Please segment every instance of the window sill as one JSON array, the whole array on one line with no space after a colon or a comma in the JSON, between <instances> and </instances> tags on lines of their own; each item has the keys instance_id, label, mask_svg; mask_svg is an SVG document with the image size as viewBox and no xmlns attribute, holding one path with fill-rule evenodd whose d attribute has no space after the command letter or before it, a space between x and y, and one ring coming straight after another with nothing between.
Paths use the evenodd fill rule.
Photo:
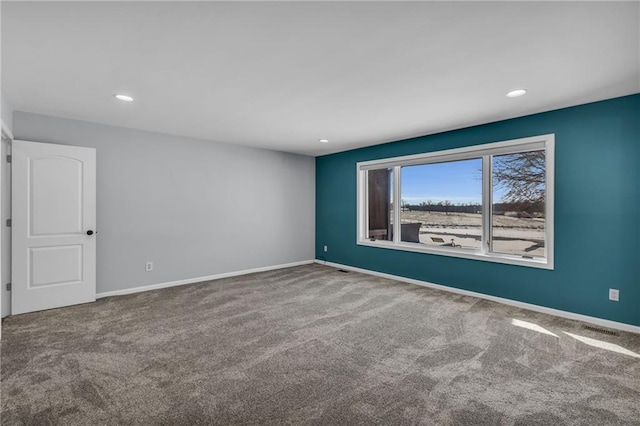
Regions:
<instances>
[{"instance_id":1,"label":"window sill","mask_svg":"<svg viewBox=\"0 0 640 426\"><path fill-rule=\"evenodd\" d=\"M367 240L357 240L358 245L395 250L415 252L461 258L513 265L552 270L554 269L553 262L548 259L528 259L512 255L493 253L489 254L470 249L435 247L431 247L415 243L396 243L389 241L377 240L373 241Z\"/></svg>"}]
</instances>

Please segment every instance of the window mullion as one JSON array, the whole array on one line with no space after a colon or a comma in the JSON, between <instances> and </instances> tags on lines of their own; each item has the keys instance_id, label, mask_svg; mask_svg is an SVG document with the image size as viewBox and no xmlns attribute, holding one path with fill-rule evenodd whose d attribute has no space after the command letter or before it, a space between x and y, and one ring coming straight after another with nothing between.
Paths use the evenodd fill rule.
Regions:
<instances>
[{"instance_id":1,"label":"window mullion","mask_svg":"<svg viewBox=\"0 0 640 426\"><path fill-rule=\"evenodd\" d=\"M394 208L393 239L394 244L398 244L401 240L401 228L400 224L401 212L401 176L401 166L395 166L393 169L394 178L393 183L394 183L393 194L394 199L393 204Z\"/></svg>"},{"instance_id":2,"label":"window mullion","mask_svg":"<svg viewBox=\"0 0 640 426\"><path fill-rule=\"evenodd\" d=\"M492 173L492 155L486 155L482 157L483 161L482 172L482 237L481 252L486 254L492 251L492 237L492 185L491 181Z\"/></svg>"}]
</instances>

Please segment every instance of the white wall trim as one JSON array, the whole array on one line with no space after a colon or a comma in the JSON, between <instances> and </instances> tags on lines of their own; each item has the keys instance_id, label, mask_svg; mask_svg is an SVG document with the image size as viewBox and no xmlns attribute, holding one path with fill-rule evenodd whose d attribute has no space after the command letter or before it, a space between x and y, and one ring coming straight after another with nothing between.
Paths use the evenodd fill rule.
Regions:
<instances>
[{"instance_id":1,"label":"white wall trim","mask_svg":"<svg viewBox=\"0 0 640 426\"><path fill-rule=\"evenodd\" d=\"M584 322L618 330L640 334L640 326L633 325L565 311L494 296L437 284L390 274L378 272L360 268L316 259L315 263L380 277L422 286L478 298L533 311L573 320Z\"/></svg>"},{"instance_id":2,"label":"white wall trim","mask_svg":"<svg viewBox=\"0 0 640 426\"><path fill-rule=\"evenodd\" d=\"M14 139L12 132L9 129L9 128L4 121L0 119L1 131L5 136L12 140Z\"/></svg>"},{"instance_id":3,"label":"white wall trim","mask_svg":"<svg viewBox=\"0 0 640 426\"><path fill-rule=\"evenodd\" d=\"M263 272L292 267L314 263L314 260L307 260L290 263L263 267L246 270L236 271L218 274L209 276L205 276L187 279L136 287L126 289L96 293L96 299L107 297L124 295L137 293L160 289L177 286L226 278L261 272Z\"/></svg>"}]
</instances>

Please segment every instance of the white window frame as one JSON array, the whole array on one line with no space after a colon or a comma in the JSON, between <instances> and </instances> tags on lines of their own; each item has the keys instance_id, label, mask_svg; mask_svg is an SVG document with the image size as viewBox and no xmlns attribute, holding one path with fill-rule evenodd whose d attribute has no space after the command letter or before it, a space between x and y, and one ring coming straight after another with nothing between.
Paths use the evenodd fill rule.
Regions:
<instances>
[{"instance_id":1,"label":"white window frame","mask_svg":"<svg viewBox=\"0 0 640 426\"><path fill-rule=\"evenodd\" d=\"M555 134L544 135L420 154L360 162L356 163L357 179L357 245L449 256L553 270L554 266L554 174ZM482 236L480 249L446 247L442 246L431 246L401 241L399 200L401 199L401 166L420 165L482 158ZM492 216L492 156L503 155L545 149L546 168L545 173L546 182L545 215L545 258L526 258L521 256L492 252L491 220ZM394 202L393 219L394 241L367 239L368 217L367 186L367 170L393 168L393 198Z\"/></svg>"}]
</instances>

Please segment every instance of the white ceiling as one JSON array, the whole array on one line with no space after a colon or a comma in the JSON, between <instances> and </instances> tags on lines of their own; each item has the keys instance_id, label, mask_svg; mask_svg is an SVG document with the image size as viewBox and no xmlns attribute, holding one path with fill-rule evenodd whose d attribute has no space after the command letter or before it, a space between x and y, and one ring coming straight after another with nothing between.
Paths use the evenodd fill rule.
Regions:
<instances>
[{"instance_id":1,"label":"white ceiling","mask_svg":"<svg viewBox=\"0 0 640 426\"><path fill-rule=\"evenodd\" d=\"M319 155L640 92L640 3L581 2L334 2L324 3L302 2L105 2L38 3L2 1L2 87L14 109L147 130L312 155ZM505 92L525 86L530 92L524 97L509 99ZM128 104L114 100L112 93L130 93L137 101ZM331 140L328 144L317 143L322 137Z\"/></svg>"}]
</instances>

